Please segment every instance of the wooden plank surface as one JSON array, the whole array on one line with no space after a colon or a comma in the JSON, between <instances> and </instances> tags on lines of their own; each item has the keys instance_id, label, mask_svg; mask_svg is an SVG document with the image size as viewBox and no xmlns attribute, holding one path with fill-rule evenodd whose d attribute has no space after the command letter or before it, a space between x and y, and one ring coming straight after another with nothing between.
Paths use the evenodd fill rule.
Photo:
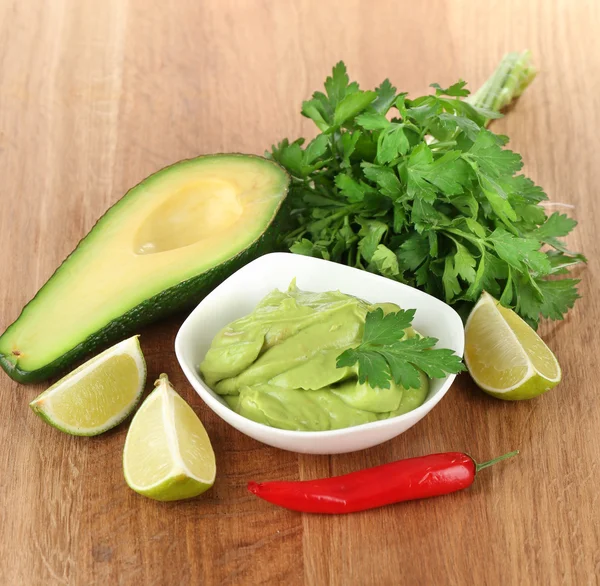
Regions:
<instances>
[{"instance_id":1,"label":"wooden plank surface","mask_svg":"<svg viewBox=\"0 0 600 586\"><path fill-rule=\"evenodd\" d=\"M207 409L186 382L171 349L182 315L141 332L151 379L164 370L202 418L214 442L219 471L215 487L201 499L177 504L159 504L135 495L124 484L120 462L127 425L96 439L71 438L40 422L26 405L43 387L23 387L0 375L0 584L336 584L545 584L595 585L600 573L600 409L598 400L600 288L598 256L600 117L600 3L596 0L429 1L379 0L222 0L151 2L144 0L54 1L3 0L0 4L0 327L4 329L110 204L146 175L171 162L203 153L230 151L261 153L278 139L315 133L299 115L300 102L321 85L335 61L344 58L353 77L368 88L388 76L404 91L425 91L430 82L450 83L463 76L474 88L486 78L505 51L531 48L541 71L533 86L496 130L510 134L513 148L524 155L527 171L558 202L572 204L580 224L571 244L586 253L591 263L580 271L582 298L565 322L543 326L543 334L565 369L561 386L535 401L511 404L487 398L463 375L445 399L426 419L399 438L365 452L331 457L303 456L266 447L236 432ZM248 479L295 479L342 473L404 457L446 450L463 450L482 460L515 448L523 450L519 459L485 472L468 492L344 517L301 516L260 503L244 489Z\"/></svg>"}]
</instances>

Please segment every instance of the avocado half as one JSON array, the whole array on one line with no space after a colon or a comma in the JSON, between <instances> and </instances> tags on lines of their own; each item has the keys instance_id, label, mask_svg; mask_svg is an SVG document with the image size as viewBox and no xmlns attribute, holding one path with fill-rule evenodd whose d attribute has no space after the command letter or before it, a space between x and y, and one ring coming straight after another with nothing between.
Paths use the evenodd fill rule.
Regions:
<instances>
[{"instance_id":1,"label":"avocado half","mask_svg":"<svg viewBox=\"0 0 600 586\"><path fill-rule=\"evenodd\" d=\"M10 377L20 382L33 383L52 377L98 348L130 335L140 327L197 302L230 274L254 258L273 249L277 228L274 221L288 192L289 176L278 164L258 156L233 154L217 154L182 161L158 171L133 188L108 210L22 311L21 315L0 337L0 364Z\"/></svg>"}]
</instances>

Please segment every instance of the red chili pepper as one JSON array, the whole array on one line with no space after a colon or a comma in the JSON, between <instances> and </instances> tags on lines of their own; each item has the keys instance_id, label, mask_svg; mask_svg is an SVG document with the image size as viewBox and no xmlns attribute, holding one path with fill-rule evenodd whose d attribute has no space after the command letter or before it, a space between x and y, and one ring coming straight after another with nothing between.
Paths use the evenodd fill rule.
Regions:
<instances>
[{"instance_id":1,"label":"red chili pepper","mask_svg":"<svg viewBox=\"0 0 600 586\"><path fill-rule=\"evenodd\" d=\"M402 460L340 476L309 481L248 483L248 489L254 494L270 503L300 512L333 514L356 512L399 502L447 494L469 487L473 482L478 471L519 453L514 451L479 465L468 455L457 452L442 453Z\"/></svg>"}]
</instances>

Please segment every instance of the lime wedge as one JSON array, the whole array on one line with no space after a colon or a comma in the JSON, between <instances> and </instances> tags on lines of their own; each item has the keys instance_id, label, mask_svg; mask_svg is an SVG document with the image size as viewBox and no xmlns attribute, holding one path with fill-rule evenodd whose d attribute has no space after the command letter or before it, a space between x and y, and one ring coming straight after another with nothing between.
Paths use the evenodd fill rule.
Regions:
<instances>
[{"instance_id":1,"label":"lime wedge","mask_svg":"<svg viewBox=\"0 0 600 586\"><path fill-rule=\"evenodd\" d=\"M170 384L166 374L161 374L155 384L155 388L145 400L132 420L125 443L123 460L125 480L133 490L147 497L163 501L171 501L194 497L208 490L214 483L216 471L215 456L207 433L198 417L192 409L177 393Z\"/></svg>"},{"instance_id":2,"label":"lime wedge","mask_svg":"<svg viewBox=\"0 0 600 586\"><path fill-rule=\"evenodd\" d=\"M60 380L32 401L30 405L34 412L50 424L62 431L73 435L92 436L100 434L116 426L132 413L140 398L146 382L146 365L137 336L135 336L113 346L84 364Z\"/></svg>"},{"instance_id":3,"label":"lime wedge","mask_svg":"<svg viewBox=\"0 0 600 586\"><path fill-rule=\"evenodd\" d=\"M529 399L541 394L554 387L561 380L561 369L555 356L533 329L513 311L504 307L490 295L484 292L468 318L465 328L465 362L476 384L484 391L498 398L509 400Z\"/></svg>"}]
</instances>

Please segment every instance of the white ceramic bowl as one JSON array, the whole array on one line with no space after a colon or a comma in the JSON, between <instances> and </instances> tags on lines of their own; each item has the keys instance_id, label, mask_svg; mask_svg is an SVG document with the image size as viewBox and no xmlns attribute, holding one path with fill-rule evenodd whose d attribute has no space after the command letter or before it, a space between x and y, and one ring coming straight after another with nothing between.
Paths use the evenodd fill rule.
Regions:
<instances>
[{"instance_id":1,"label":"white ceramic bowl","mask_svg":"<svg viewBox=\"0 0 600 586\"><path fill-rule=\"evenodd\" d=\"M338 430L314 432L282 430L252 421L232 411L221 398L206 385L197 370L215 335L225 326L234 320L250 313L264 296L274 289L286 290L294 277L300 289L318 292L336 290L373 302L393 302L406 309L414 307L417 311L412 325L422 334L439 338L438 346L449 348L462 357L464 348L464 328L459 315L447 304L417 289L380 276L329 261L287 253L273 253L261 257L236 272L204 298L183 324L176 337L175 348L178 360L188 380L207 405L224 420L240 431L257 440L275 447L302 453L323 454L344 453L364 449L394 438L414 425L438 404L455 379L455 375L431 381L429 395L424 404L412 411L397 417Z\"/></svg>"}]
</instances>

